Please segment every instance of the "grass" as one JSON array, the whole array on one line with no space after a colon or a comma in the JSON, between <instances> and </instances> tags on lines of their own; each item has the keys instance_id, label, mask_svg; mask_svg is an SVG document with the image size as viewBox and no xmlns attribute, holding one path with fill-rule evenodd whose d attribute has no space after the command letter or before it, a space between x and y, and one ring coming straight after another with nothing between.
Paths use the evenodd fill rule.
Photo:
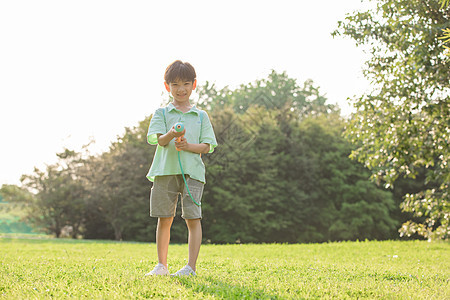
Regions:
<instances>
[{"instance_id":1,"label":"grass","mask_svg":"<svg viewBox=\"0 0 450 300\"><path fill-rule=\"evenodd\" d=\"M79 298L110 299L133 298L220 299L330 299L371 298L394 299L450 299L449 284L450 266L449 243L430 243L422 241L348 242L338 243L285 245L277 244L255 245L202 245L196 277L175 278L169 277L144 277L156 264L156 244L95 241L56 240L41 240L2 238L0 242L0 298ZM174 272L186 264L188 245L169 245L169 270Z\"/></svg>"}]
</instances>

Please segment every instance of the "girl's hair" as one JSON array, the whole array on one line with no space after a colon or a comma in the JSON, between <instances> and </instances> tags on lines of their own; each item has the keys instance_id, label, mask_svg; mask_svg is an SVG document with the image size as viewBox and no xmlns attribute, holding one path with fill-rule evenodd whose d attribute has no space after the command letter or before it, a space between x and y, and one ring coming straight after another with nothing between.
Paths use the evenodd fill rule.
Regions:
<instances>
[{"instance_id":1,"label":"girl's hair","mask_svg":"<svg viewBox=\"0 0 450 300\"><path fill-rule=\"evenodd\" d=\"M177 80L181 80L190 81L194 82L196 78L196 74L195 70L191 64L187 62L183 62L179 60L176 60L167 67L165 72L164 77L165 82L169 84L176 81Z\"/></svg>"}]
</instances>

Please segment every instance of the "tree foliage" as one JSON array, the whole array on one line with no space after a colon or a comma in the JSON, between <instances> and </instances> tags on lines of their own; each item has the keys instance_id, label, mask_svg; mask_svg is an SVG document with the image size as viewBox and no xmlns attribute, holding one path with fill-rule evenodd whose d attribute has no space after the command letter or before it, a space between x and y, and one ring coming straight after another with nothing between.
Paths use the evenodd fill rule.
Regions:
<instances>
[{"instance_id":1,"label":"tree foliage","mask_svg":"<svg viewBox=\"0 0 450 300\"><path fill-rule=\"evenodd\" d=\"M390 187L402 176L415 178L421 170L426 169L424 188L418 192L406 195L402 204L403 210L417 217L426 217L423 222L408 221L404 223L400 231L403 236L417 233L427 238L438 238L447 239L450 231L449 222L450 207L449 202L450 170L449 166L450 118L450 62L444 53L443 30L450 26L450 12L447 5L434 1L404 0L400 1L388 0L379 0L375 9L346 16L345 22L339 22L338 29L334 34L348 36L355 40L357 45L363 45L370 48L371 57L366 63L365 76L372 81L373 90L353 100L356 111L346 131L347 136L358 146L352 153L352 157L357 159L372 171L373 178L379 183L384 182Z\"/></svg>"},{"instance_id":2,"label":"tree foliage","mask_svg":"<svg viewBox=\"0 0 450 300\"><path fill-rule=\"evenodd\" d=\"M0 189L0 233L32 233L33 229L29 225L24 222L23 218L26 213L26 205L30 200L33 196L28 191L15 185L3 184Z\"/></svg>"},{"instance_id":3,"label":"tree foliage","mask_svg":"<svg viewBox=\"0 0 450 300\"><path fill-rule=\"evenodd\" d=\"M60 237L62 230L65 226L71 226L71 237L77 237L81 232L81 228L84 222L85 196L85 189L79 180L79 176L77 172L82 163L81 154L66 149L64 152L58 154L58 162L47 166L45 171L35 168L33 174L22 176L22 182L32 196L25 199L29 211L27 220L36 227L54 235Z\"/></svg>"},{"instance_id":4,"label":"tree foliage","mask_svg":"<svg viewBox=\"0 0 450 300\"><path fill-rule=\"evenodd\" d=\"M395 210L392 194L376 187L373 183L368 182L369 172L360 164L348 159L352 147L342 136L345 123L336 107L325 104L325 99L311 81L304 83L303 88L285 74L271 73L268 79L260 80L232 91L227 88L216 90L211 86L202 93L203 105L212 107L211 116L220 145L212 155L205 158L208 182L205 193L205 222L209 226L203 230L206 237L214 242L270 242L317 242L321 241L370 238L374 239L391 238L397 224L390 214Z\"/></svg>"},{"instance_id":5,"label":"tree foliage","mask_svg":"<svg viewBox=\"0 0 450 300\"><path fill-rule=\"evenodd\" d=\"M129 239L138 240L144 240L148 239L150 220L148 216L148 198L151 185L145 176L152 157L153 151L144 143L146 136L149 119L148 117L133 128L126 128L125 134L112 143L109 150L97 156L92 156L85 164L82 170L88 195L87 204L89 208L86 226L88 238L106 238L113 236L115 240Z\"/></svg>"},{"instance_id":6,"label":"tree foliage","mask_svg":"<svg viewBox=\"0 0 450 300\"><path fill-rule=\"evenodd\" d=\"M204 240L216 243L253 242L315 242L343 240L395 238L399 222L395 217L398 212L392 193L368 181L369 171L361 164L348 158L353 147L342 135L346 122L341 118L337 106L326 104L326 99L310 79L301 85L285 73L272 72L268 77L232 90L226 87L219 90L213 85L207 85L202 88L200 105L208 110L219 145L214 152L203 156L207 171L206 176L207 181L202 202ZM77 153L68 150L60 154L58 163L24 177L23 183L33 195L29 201L31 218L35 224L59 236L61 226L74 226L79 234L85 238L145 241L155 241L156 219L149 217L149 195L151 184L145 177L156 148L146 143L146 134L151 115L133 128L128 128L104 153L97 155ZM186 242L187 228L178 214L171 231L171 242Z\"/></svg>"}]
</instances>

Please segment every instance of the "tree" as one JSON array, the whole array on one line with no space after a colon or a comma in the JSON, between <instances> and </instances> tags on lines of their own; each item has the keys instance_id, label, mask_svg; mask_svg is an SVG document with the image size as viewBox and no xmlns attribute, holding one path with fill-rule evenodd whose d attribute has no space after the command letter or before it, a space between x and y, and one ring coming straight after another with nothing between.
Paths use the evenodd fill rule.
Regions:
<instances>
[{"instance_id":1,"label":"tree","mask_svg":"<svg viewBox=\"0 0 450 300\"><path fill-rule=\"evenodd\" d=\"M337 113L323 116L306 119L301 125L301 142L310 153L307 157L318 166L314 178L314 193L317 197L313 206L315 210L322 210L313 214L320 217L313 218L314 227L324 235L322 239L331 240L380 239L393 238L397 222L392 215L395 210L393 197L391 192L377 186L368 180L370 173L363 165L347 158L354 147L342 137L345 123Z\"/></svg>"},{"instance_id":2,"label":"tree","mask_svg":"<svg viewBox=\"0 0 450 300\"><path fill-rule=\"evenodd\" d=\"M13 204L22 208L29 202L33 195L28 191L16 185L13 185L5 184L1 186L0 191L0 202L4 202Z\"/></svg>"},{"instance_id":3,"label":"tree","mask_svg":"<svg viewBox=\"0 0 450 300\"><path fill-rule=\"evenodd\" d=\"M5 184L0 187L0 214L4 215L0 221L0 232L13 233L31 233L32 229L29 224L25 223L24 213L26 212L26 206L32 199L33 195L26 190L16 185L11 185Z\"/></svg>"},{"instance_id":4,"label":"tree","mask_svg":"<svg viewBox=\"0 0 450 300\"><path fill-rule=\"evenodd\" d=\"M397 224L391 215L394 208L392 194L368 181L369 173L361 164L347 158L353 146L342 137L345 122L339 115L338 108L326 106L326 99L316 90L317 97L306 98L301 105L291 103L307 93L285 74L272 72L268 78L232 91L227 88L217 91L210 87L201 97L213 108L210 112L219 146L212 155L204 157L207 168L207 182L204 195L204 237L217 243L244 242L320 242L329 240L360 239L380 239L391 238ZM314 86L309 80L305 87Z\"/></svg>"},{"instance_id":5,"label":"tree","mask_svg":"<svg viewBox=\"0 0 450 300\"><path fill-rule=\"evenodd\" d=\"M200 105L210 111L216 111L231 106L237 113L245 113L249 107L257 105L266 108L270 110L274 109L283 113L284 116L288 115L300 119L312 114L328 113L339 109L336 105L326 103L327 98L320 93L319 89L310 78L300 86L295 79L289 77L286 72L280 73L273 70L269 75L267 79L261 79L247 85L243 84L237 89L233 91L226 87L218 91L215 86L208 83L204 86L199 87Z\"/></svg>"},{"instance_id":6,"label":"tree","mask_svg":"<svg viewBox=\"0 0 450 300\"><path fill-rule=\"evenodd\" d=\"M426 168L425 188L417 193L405 195L402 207L405 212L410 212L417 217L426 217L423 223L412 221L405 222L400 230L401 235L410 235L416 233L430 239L436 238L448 239L450 230L448 217L450 213L449 194L450 170L449 165L450 121L450 62L444 53L443 30L450 25L450 13L447 2L442 5L436 0L420 1L416 0L379 0L375 9L346 16L346 21L338 23L338 29L332 34L348 36L355 40L357 45L370 46L371 57L366 63L365 76L372 81L373 90L354 100L355 112L346 132L347 137L358 146L352 153L352 157L364 163L372 172L372 177L379 183L384 182L390 188L400 176L415 178L421 169Z\"/></svg>"},{"instance_id":7,"label":"tree","mask_svg":"<svg viewBox=\"0 0 450 300\"><path fill-rule=\"evenodd\" d=\"M330 240L379 239L391 238L397 224L392 215L393 202L391 193L368 181L368 171L359 163L348 158L353 146L341 136L346 122L340 117L338 108L328 104L311 80L299 85L284 73L272 72L267 79L259 80L232 91L227 88L217 91L211 87L202 96L202 105L210 106L209 114L220 146L213 153L202 156L207 167L204 197L202 202L204 239L217 243L252 242L321 242ZM34 194L29 202L34 211L30 213L36 223L59 236L61 227L81 221L80 232L86 238L149 241L154 241L156 220L149 217L148 203L151 184L145 177L156 149L146 143L146 134L150 118L146 118L135 127L129 128L111 144L109 150L99 155L80 154L68 150L58 155L59 162L24 178L23 185ZM187 233L184 222L174 222L171 234L172 242L185 242ZM222 95L230 102L222 102Z\"/></svg>"},{"instance_id":8,"label":"tree","mask_svg":"<svg viewBox=\"0 0 450 300\"><path fill-rule=\"evenodd\" d=\"M447 29L443 29L444 34L442 38L446 44L450 43L450 30L448 27ZM450 56L450 48L447 46L443 46L445 47L447 51L446 55L449 56Z\"/></svg>"},{"instance_id":9,"label":"tree","mask_svg":"<svg viewBox=\"0 0 450 300\"><path fill-rule=\"evenodd\" d=\"M450 44L450 43L450 25L446 25L449 26L449 27L445 28L442 29L443 33L443 36L440 38L444 40L444 43L449 44ZM442 8L446 8L448 9L450 5L450 0L440 0L441 6L441 10ZM446 54L449 58L450 56L450 47L447 46L447 45L443 45L446 50Z\"/></svg>"},{"instance_id":10,"label":"tree","mask_svg":"<svg viewBox=\"0 0 450 300\"><path fill-rule=\"evenodd\" d=\"M59 161L52 165L48 165L45 171L35 168L34 173L29 175L22 176L21 180L23 185L34 196L27 199L28 216L27 219L37 228L44 230L45 232L54 234L56 237L60 237L63 227L68 226L72 227L71 235L74 239L80 234L84 219L84 202L86 194L84 189L77 177L77 170L83 163L80 153L66 149L64 152L57 154Z\"/></svg>"},{"instance_id":11,"label":"tree","mask_svg":"<svg viewBox=\"0 0 450 300\"><path fill-rule=\"evenodd\" d=\"M145 143L149 117L132 128L126 128L124 134L111 144L109 151L105 152L100 155L90 157L82 170L84 181L84 185L89 195L87 203L88 208L86 225L87 231L85 235L89 238L109 238L112 233L115 240L148 240L150 221L148 206L148 197L151 185L145 177L153 153Z\"/></svg>"}]
</instances>

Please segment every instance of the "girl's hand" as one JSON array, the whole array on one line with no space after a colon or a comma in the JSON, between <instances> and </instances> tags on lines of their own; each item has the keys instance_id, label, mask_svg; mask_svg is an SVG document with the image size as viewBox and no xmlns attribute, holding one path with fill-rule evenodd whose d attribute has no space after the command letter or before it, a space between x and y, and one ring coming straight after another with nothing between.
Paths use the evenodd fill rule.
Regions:
<instances>
[{"instance_id":1,"label":"girl's hand","mask_svg":"<svg viewBox=\"0 0 450 300\"><path fill-rule=\"evenodd\" d=\"M184 151L188 150L189 144L187 143L187 139L183 136L179 142L177 141L178 139L175 140L175 144L176 148L181 149L179 150L184 150Z\"/></svg>"}]
</instances>

